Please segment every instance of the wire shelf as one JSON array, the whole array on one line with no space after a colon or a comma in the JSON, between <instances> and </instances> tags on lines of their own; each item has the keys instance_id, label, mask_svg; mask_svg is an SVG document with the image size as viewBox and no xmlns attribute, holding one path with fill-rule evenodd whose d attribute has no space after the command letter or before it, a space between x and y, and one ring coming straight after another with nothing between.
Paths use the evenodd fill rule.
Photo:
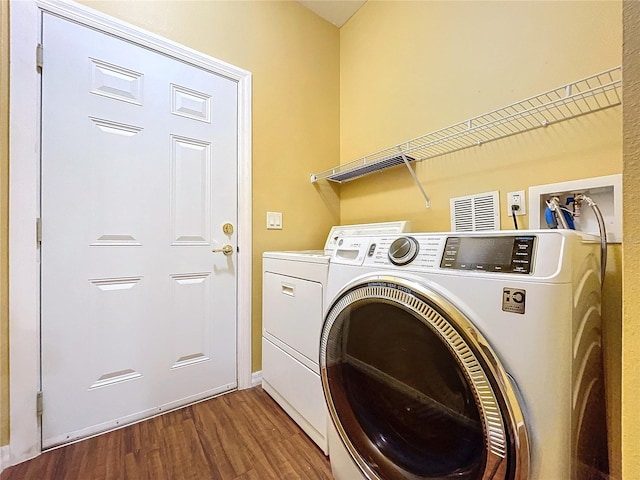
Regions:
<instances>
[{"instance_id":1,"label":"wire shelf","mask_svg":"<svg viewBox=\"0 0 640 480\"><path fill-rule=\"evenodd\" d=\"M348 163L311 175L311 183L323 179L342 183L404 163L403 154L409 162L424 160L475 146L598 111L621 104L622 68L619 66L605 71L470 119L416 138L403 143L357 159Z\"/></svg>"}]
</instances>

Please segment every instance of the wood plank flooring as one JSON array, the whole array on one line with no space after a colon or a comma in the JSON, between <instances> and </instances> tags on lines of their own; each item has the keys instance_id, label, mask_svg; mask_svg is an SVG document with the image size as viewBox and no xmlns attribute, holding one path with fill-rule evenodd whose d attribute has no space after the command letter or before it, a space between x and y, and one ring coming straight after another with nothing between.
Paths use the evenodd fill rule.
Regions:
<instances>
[{"instance_id":1,"label":"wood plank flooring","mask_svg":"<svg viewBox=\"0 0 640 480\"><path fill-rule=\"evenodd\" d=\"M0 480L201 480L332 479L329 461L321 451L260 387L233 392L136 424L64 447L46 452L34 459L6 469L0 476Z\"/></svg>"}]
</instances>

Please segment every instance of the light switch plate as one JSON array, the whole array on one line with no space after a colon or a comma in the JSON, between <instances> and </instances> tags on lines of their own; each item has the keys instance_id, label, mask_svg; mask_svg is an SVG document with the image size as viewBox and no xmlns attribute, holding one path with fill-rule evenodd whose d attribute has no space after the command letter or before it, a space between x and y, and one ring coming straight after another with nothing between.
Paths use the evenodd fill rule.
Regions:
<instances>
[{"instance_id":1,"label":"light switch plate","mask_svg":"<svg viewBox=\"0 0 640 480\"><path fill-rule=\"evenodd\" d=\"M267 212L266 225L267 229L283 229L282 222L282 212Z\"/></svg>"}]
</instances>

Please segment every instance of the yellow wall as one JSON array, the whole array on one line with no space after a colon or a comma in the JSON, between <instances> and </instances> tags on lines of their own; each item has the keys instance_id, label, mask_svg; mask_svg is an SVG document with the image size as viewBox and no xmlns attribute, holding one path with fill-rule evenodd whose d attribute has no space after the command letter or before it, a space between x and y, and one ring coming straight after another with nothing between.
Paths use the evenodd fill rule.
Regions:
<instances>
[{"instance_id":1,"label":"yellow wall","mask_svg":"<svg viewBox=\"0 0 640 480\"><path fill-rule=\"evenodd\" d=\"M341 113L341 164L368 154L622 64L622 15L620 2L501 2L490 1L436 2L368 1L340 31ZM446 231L450 229L449 201L451 197L498 190L502 206L506 203L505 193L543 184L622 172L622 107L609 110L416 164L415 170L432 202L428 210L406 167L399 167L342 185L340 191L342 224L398 219L411 219L414 231ZM613 478L619 478L620 464L621 281L622 249L619 244L610 248L603 303L603 314ZM501 228L513 228L512 220L501 209ZM528 216L519 217L520 226L528 226Z\"/></svg>"},{"instance_id":2,"label":"yellow wall","mask_svg":"<svg viewBox=\"0 0 640 480\"><path fill-rule=\"evenodd\" d=\"M622 379L622 437L623 479L640 479L640 369L640 299L640 217L640 126L640 2L626 1L624 5L624 71L623 75L624 87L624 120L623 219L624 237L623 260L624 269L623 274L623 343L622 358L623 362Z\"/></svg>"},{"instance_id":3,"label":"yellow wall","mask_svg":"<svg viewBox=\"0 0 640 480\"><path fill-rule=\"evenodd\" d=\"M0 68L0 446L7 444L9 440L8 429L9 371L8 356L8 220L8 97L8 64L9 44L7 35L9 23L9 3L2 1L0 5L0 57L1 61Z\"/></svg>"},{"instance_id":4,"label":"yellow wall","mask_svg":"<svg viewBox=\"0 0 640 480\"><path fill-rule=\"evenodd\" d=\"M617 2L422 2L370 1L340 30L341 80L341 163L447 126L621 64L621 4ZM432 200L432 208L425 209L419 193L405 167L370 176L344 185L340 190L342 223L376 220L397 216L411 220L415 230L449 230L449 197L495 190L500 190L502 203L507 192L535 185L621 172L621 111L620 107L601 113L417 164L416 170ZM503 229L513 225L503 211Z\"/></svg>"}]
</instances>

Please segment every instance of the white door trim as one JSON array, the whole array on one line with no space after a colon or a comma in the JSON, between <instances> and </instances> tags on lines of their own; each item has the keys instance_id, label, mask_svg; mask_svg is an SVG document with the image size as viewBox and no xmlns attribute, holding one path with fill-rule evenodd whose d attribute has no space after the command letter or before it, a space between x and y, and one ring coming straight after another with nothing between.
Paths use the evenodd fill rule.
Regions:
<instances>
[{"instance_id":1,"label":"white door trim","mask_svg":"<svg viewBox=\"0 0 640 480\"><path fill-rule=\"evenodd\" d=\"M41 13L46 11L127 40L224 76L238 82L238 243L240 250L238 257L238 319L237 372L239 389L252 387L251 362L252 211L251 152L251 73L78 4L55 0L31 0L10 3L10 120L9 253L10 392L10 464L18 463L39 454L41 450L40 430L36 413L36 396L40 386L40 308L39 251L36 240L36 220L39 216L40 167L39 163L40 119L39 77L36 62L36 47L40 40Z\"/></svg>"}]
</instances>

